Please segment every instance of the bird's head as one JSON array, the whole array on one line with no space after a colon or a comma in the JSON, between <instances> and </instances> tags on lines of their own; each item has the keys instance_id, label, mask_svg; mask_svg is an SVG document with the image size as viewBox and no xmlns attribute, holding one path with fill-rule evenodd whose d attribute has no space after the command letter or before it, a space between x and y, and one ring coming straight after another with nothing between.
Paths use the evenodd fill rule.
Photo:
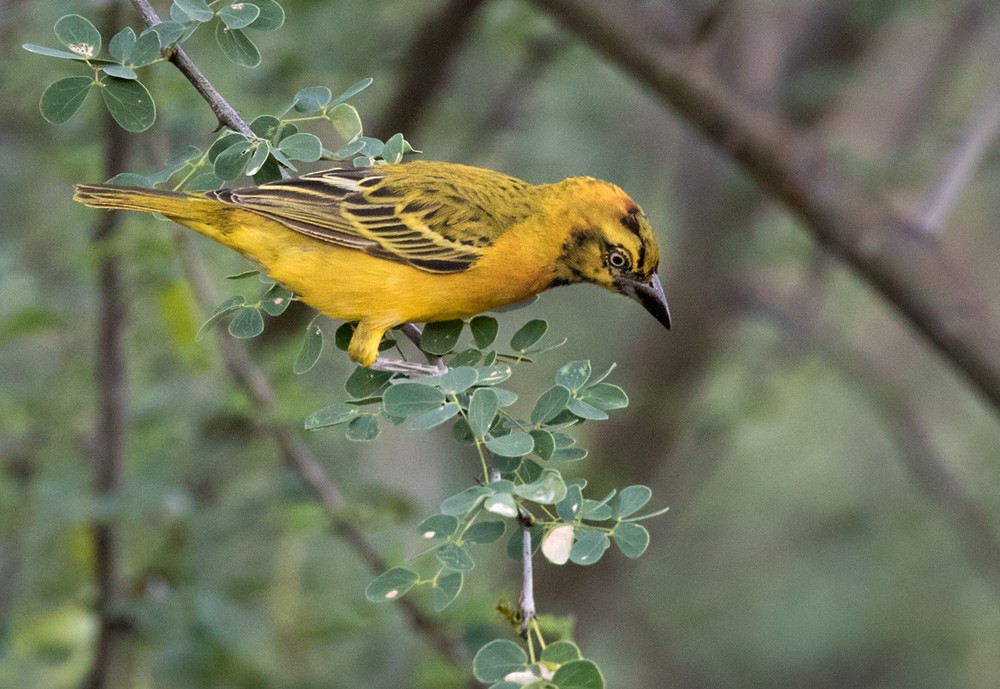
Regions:
<instances>
[{"instance_id":1,"label":"bird's head","mask_svg":"<svg viewBox=\"0 0 1000 689\"><path fill-rule=\"evenodd\" d=\"M615 185L590 178L572 178L553 186L564 188L563 198L571 199L559 212L571 221L571 229L563 240L561 252L556 262L553 286L583 282L595 284L636 300L669 330L670 326L669 308L657 272L660 256L658 243L647 217L629 196Z\"/></svg>"}]
</instances>

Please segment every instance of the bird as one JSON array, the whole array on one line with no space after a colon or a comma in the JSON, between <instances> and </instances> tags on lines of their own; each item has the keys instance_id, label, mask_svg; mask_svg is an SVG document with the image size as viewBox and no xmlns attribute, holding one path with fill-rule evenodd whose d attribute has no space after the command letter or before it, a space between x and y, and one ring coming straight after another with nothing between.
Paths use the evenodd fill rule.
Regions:
<instances>
[{"instance_id":1,"label":"bird","mask_svg":"<svg viewBox=\"0 0 1000 689\"><path fill-rule=\"evenodd\" d=\"M74 200L93 208L156 212L242 254L320 313L356 325L348 347L349 358L361 366L384 371L439 373L441 368L380 357L379 344L388 329L405 324L461 319L524 301L550 288L579 283L593 284L636 300L669 331L672 318L657 271L661 253L652 226L642 209L617 185L589 177L571 177L555 183L533 184L497 171L457 163L417 161L368 167L323 170L253 186L196 193L103 184L76 184Z\"/></svg>"}]
</instances>

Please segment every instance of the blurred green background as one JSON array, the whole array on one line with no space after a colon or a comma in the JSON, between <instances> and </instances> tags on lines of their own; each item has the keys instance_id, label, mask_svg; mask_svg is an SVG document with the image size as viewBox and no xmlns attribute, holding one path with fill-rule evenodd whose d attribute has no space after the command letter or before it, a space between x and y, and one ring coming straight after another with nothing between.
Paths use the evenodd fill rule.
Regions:
<instances>
[{"instance_id":1,"label":"blurred green background","mask_svg":"<svg viewBox=\"0 0 1000 689\"><path fill-rule=\"evenodd\" d=\"M339 0L320 3L286 0L286 27L260 37L263 66L247 71L222 60L209 35L187 44L192 57L246 118L277 110L300 88L322 83L337 92L369 74L376 83L355 100L369 134L385 139L400 129L426 157L492 167L537 183L586 174L616 182L644 206L665 249L661 272L676 322L670 334L633 304L588 286L558 290L503 320L510 332L530 317L543 317L570 343L539 365L538 393L559 363L576 357L620 365L613 379L631 393L631 407L587 431L591 455L579 469L598 493L613 486L647 482L669 513L649 523L653 546L638 562L611 552L593 568L538 566L537 588L542 613L576 616L576 639L616 687L741 688L754 687L991 688L1000 686L1000 426L993 410L876 295L822 248L745 174L634 81L526 1ZM112 245L124 255L127 382L126 460L121 495L97 500L91 483L95 420L96 267L103 251L91 243L96 214L69 201L73 182L101 180L105 136L95 100L60 128L43 122L36 103L46 83L74 73L70 65L23 52L21 43L53 44L51 24L68 11L99 18L107 3L3 0L0 10L0 523L0 687L82 687L96 653L93 519L114 516L120 533L121 613L133 620L116 687L466 687L469 666L449 667L407 623L397 607L367 604L362 593L371 573L336 533L302 482L284 467L246 396L229 382L213 339L193 340L201 318L176 259L171 226L131 215ZM904 208L918 208L954 148L997 99L1000 18L995 2L736 0L731 2L603 0L625 16L642 16L648 42L692 41L736 94L814 130L847 169ZM475 473L475 460L452 445L446 430L417 434L389 428L372 444L350 443L338 431L300 432L306 414L341 397L350 362L329 345L317 369L302 377L291 373L304 315L291 313L249 348L277 388L277 415L309 446L345 493L347 514L392 564L420 552L414 526ZM985 153L940 236L996 301L1000 166L995 146ZM149 80L161 110L153 131L136 136L130 169L146 173L189 144L207 145L217 122L175 69L160 67ZM519 581L515 563L485 557L441 622L468 656L505 625L492 610L500 597L517 600ZM222 279L245 268L243 260L199 237L197 245L224 295L241 288Z\"/></svg>"}]
</instances>

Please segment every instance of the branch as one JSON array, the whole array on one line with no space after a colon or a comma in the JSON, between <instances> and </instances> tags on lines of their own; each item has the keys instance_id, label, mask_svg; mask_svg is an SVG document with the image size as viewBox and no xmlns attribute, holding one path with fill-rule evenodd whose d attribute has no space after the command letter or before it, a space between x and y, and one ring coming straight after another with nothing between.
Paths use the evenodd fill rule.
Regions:
<instances>
[{"instance_id":1,"label":"branch","mask_svg":"<svg viewBox=\"0 0 1000 689\"><path fill-rule=\"evenodd\" d=\"M125 452L126 395L124 334L127 311L126 291L121 276L121 254L111 247L109 241L119 230L123 217L121 212L100 213L93 232L93 243L102 250L98 268L98 319L94 374L99 397L92 465L94 491L99 498L112 495L121 490ZM117 527L111 519L96 520L92 527L98 629L92 666L83 685L87 689L106 689L114 684L112 677L121 671L123 645L132 628L128 620L116 612L121 590L120 554L121 542ZM106 112L102 120L105 132L104 177L109 178L126 168L131 139ZM121 6L115 2L107 10L107 23L117 24Z\"/></svg>"},{"instance_id":2,"label":"branch","mask_svg":"<svg viewBox=\"0 0 1000 689\"><path fill-rule=\"evenodd\" d=\"M738 163L804 222L816 240L841 258L891 304L1000 412L1000 323L992 307L981 295L990 293L951 267L956 262L948 251L926 236L918 225L856 179L846 174L826 151L822 141L772 113L755 108L735 95L689 50L638 39L646 32L626 14L589 0L531 0L604 55L628 72Z\"/></svg>"},{"instance_id":3,"label":"branch","mask_svg":"<svg viewBox=\"0 0 1000 689\"><path fill-rule=\"evenodd\" d=\"M530 633L531 626L537 615L533 582L533 550L530 523L527 517L522 517L521 521L522 535L522 592L520 600L522 635L527 639Z\"/></svg>"},{"instance_id":4,"label":"branch","mask_svg":"<svg viewBox=\"0 0 1000 689\"><path fill-rule=\"evenodd\" d=\"M251 138L255 136L247 124L237 112L221 95L191 60L179 45L163 52L164 54L188 80L211 108L220 124ZM132 4L149 28L161 23L161 19L156 12L146 0L131 0Z\"/></svg>"}]
</instances>

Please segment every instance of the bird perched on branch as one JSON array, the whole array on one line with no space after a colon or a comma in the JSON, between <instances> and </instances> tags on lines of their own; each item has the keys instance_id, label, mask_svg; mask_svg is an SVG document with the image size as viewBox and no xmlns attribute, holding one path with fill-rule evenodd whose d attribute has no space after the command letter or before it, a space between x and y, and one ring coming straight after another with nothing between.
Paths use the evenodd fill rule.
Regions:
<instances>
[{"instance_id":1,"label":"bird perched on branch","mask_svg":"<svg viewBox=\"0 0 1000 689\"><path fill-rule=\"evenodd\" d=\"M554 286L588 282L635 299L666 327L671 327L668 307L657 273L660 249L646 216L627 194L613 184L590 178L571 178L552 184L533 185L492 170L441 162L414 162L369 168L328 170L256 186L195 194L109 185L77 184L74 199L90 207L157 212L246 256L324 315L358 324L348 347L351 359L365 367L413 372L415 365L378 357L378 346L386 330L397 325L464 318L525 300Z\"/></svg>"}]
</instances>

